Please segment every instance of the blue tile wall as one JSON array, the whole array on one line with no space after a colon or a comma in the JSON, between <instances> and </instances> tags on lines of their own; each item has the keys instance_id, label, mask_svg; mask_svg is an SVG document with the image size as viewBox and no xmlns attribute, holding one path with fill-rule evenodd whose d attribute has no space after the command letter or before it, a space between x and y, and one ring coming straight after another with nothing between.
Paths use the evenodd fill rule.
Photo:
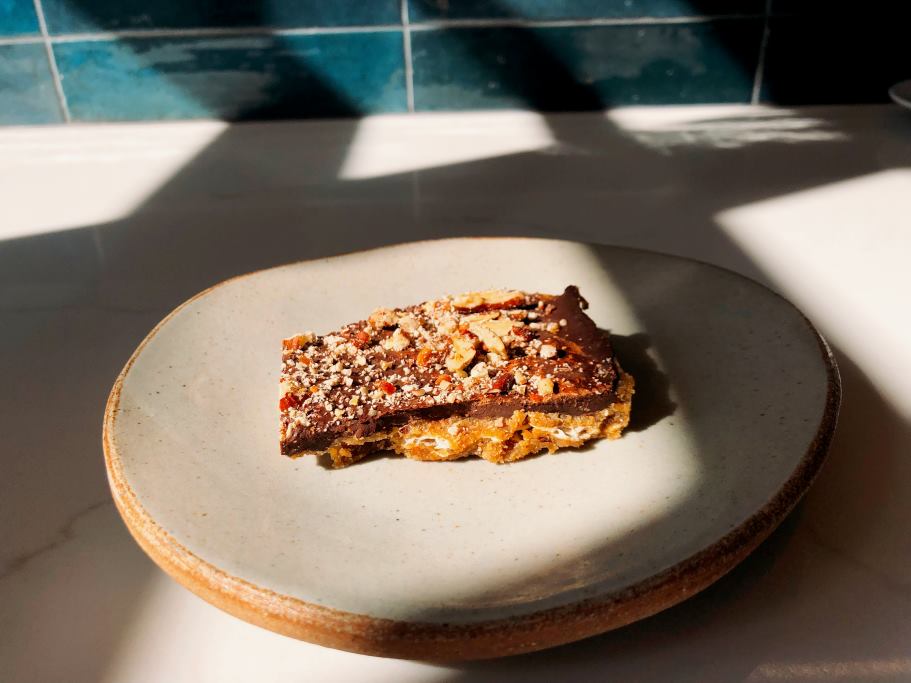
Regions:
<instances>
[{"instance_id":1,"label":"blue tile wall","mask_svg":"<svg viewBox=\"0 0 911 683\"><path fill-rule=\"evenodd\" d=\"M33 0L0 0L0 124L60 123L65 104L73 121L142 120L216 117L228 120L355 116L379 112L484 109L515 107L553 111L594 109L631 104L742 103L754 101L788 105L887 101L887 86L911 75L911 62L903 29L911 18L911 3L871 0L862 4L817 0L587 0L38 0L48 31L42 36ZM55 87L52 60L62 81ZM411 64L405 64L406 43L410 44Z\"/></svg>"},{"instance_id":2,"label":"blue tile wall","mask_svg":"<svg viewBox=\"0 0 911 683\"><path fill-rule=\"evenodd\" d=\"M44 46L40 44L12 44L0 46L0 125L23 124L54 123L61 121L61 114Z\"/></svg>"},{"instance_id":3,"label":"blue tile wall","mask_svg":"<svg viewBox=\"0 0 911 683\"><path fill-rule=\"evenodd\" d=\"M527 107L543 110L588 110L619 105L718 102L750 102L763 21L756 19L688 24L563 27L527 29L509 28L469 28L414 32L411 39L414 64L414 96L416 108L434 110Z\"/></svg>"},{"instance_id":4,"label":"blue tile wall","mask_svg":"<svg viewBox=\"0 0 911 683\"><path fill-rule=\"evenodd\" d=\"M10 36L19 36L39 33L39 27L33 1L29 0L0 0L0 34Z\"/></svg>"},{"instance_id":5,"label":"blue tile wall","mask_svg":"<svg viewBox=\"0 0 911 683\"><path fill-rule=\"evenodd\" d=\"M135 39L62 43L55 48L63 86L72 116L79 120L127 120L214 117L230 120L348 116L377 112L405 111L406 101L402 38L400 31L305 35Z\"/></svg>"},{"instance_id":6,"label":"blue tile wall","mask_svg":"<svg viewBox=\"0 0 911 683\"><path fill-rule=\"evenodd\" d=\"M145 29L223 27L271 27L280 28L396 24L400 21L399 0L116 0L42 0L50 34Z\"/></svg>"},{"instance_id":7,"label":"blue tile wall","mask_svg":"<svg viewBox=\"0 0 911 683\"><path fill-rule=\"evenodd\" d=\"M534 20L561 20L601 18L675 17L761 13L764 8L764 0L408 0L412 20L503 18L507 17Z\"/></svg>"}]
</instances>

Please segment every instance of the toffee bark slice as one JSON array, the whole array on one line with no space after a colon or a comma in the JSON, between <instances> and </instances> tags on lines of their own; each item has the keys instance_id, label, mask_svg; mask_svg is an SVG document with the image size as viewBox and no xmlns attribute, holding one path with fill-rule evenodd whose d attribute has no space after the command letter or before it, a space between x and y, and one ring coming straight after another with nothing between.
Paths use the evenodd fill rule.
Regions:
<instances>
[{"instance_id":1,"label":"toffee bark slice","mask_svg":"<svg viewBox=\"0 0 911 683\"><path fill-rule=\"evenodd\" d=\"M588 305L573 285L558 296L502 290L470 293L399 309L379 309L364 321L355 322L324 336L301 334L283 341L280 451L288 456L328 453L334 467L344 467L377 450L391 450L417 460L452 460L475 455L496 463L511 462L540 451L579 446L593 438L618 438L628 423L634 383L614 359L609 339L583 311Z\"/></svg>"}]
</instances>

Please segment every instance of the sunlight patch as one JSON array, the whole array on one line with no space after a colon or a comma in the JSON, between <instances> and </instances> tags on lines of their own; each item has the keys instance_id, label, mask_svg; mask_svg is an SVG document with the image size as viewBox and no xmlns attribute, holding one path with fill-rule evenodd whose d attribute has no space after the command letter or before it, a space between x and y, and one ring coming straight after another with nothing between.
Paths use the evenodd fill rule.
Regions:
<instances>
[{"instance_id":1,"label":"sunlight patch","mask_svg":"<svg viewBox=\"0 0 911 683\"><path fill-rule=\"evenodd\" d=\"M822 330L832 342L847 352L905 417L911 416L911 395L907 390L907 378L911 376L911 318L908 314L908 294L911 284L906 242L911 212L911 168L883 171L726 210L716 217L723 229Z\"/></svg>"},{"instance_id":2,"label":"sunlight patch","mask_svg":"<svg viewBox=\"0 0 911 683\"><path fill-rule=\"evenodd\" d=\"M545 149L554 145L554 138L543 116L536 112L507 112L439 113L423 113L419 116L391 115L369 117L360 121L339 174L342 180L355 180L395 175L415 171L448 166Z\"/></svg>"},{"instance_id":3,"label":"sunlight patch","mask_svg":"<svg viewBox=\"0 0 911 683\"><path fill-rule=\"evenodd\" d=\"M0 227L0 240L11 239L112 222L131 214L217 138L228 127L224 122L202 121L171 123L155 122L30 128L9 128L0 130L0 175L5 179L0 188L0 202L5 208Z\"/></svg>"}]
</instances>

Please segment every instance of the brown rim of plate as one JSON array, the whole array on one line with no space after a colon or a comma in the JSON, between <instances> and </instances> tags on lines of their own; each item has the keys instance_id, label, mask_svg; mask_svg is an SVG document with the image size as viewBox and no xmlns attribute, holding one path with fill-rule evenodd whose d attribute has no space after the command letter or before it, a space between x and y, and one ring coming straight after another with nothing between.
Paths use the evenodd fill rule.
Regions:
<instances>
[{"instance_id":1,"label":"brown rim of plate","mask_svg":"<svg viewBox=\"0 0 911 683\"><path fill-rule=\"evenodd\" d=\"M189 304L228 283L275 268L264 269L225 280L191 297L158 323L136 349L115 381L106 405L103 427L103 444L107 474L116 506L135 541L166 573L204 600L239 618L284 635L338 649L370 655L432 661L455 661L492 658L534 651L575 641L627 625L678 604L716 581L733 568L770 535L799 501L821 468L834 433L841 399L840 375L830 347L808 319L791 302L758 282L725 268L687 258L624 247L608 247L612 249L646 253L708 266L760 286L798 311L817 340L827 373L826 403L816 434L808 449L787 481L763 507L719 540L677 564L618 592L528 614L468 624L426 623L391 620L329 608L275 592L229 574L193 554L150 517L127 482L112 437L124 379L145 346L171 318ZM443 240L427 240L409 244L478 239L462 237ZM556 242L561 240L507 237L489 239L526 239Z\"/></svg>"}]
</instances>

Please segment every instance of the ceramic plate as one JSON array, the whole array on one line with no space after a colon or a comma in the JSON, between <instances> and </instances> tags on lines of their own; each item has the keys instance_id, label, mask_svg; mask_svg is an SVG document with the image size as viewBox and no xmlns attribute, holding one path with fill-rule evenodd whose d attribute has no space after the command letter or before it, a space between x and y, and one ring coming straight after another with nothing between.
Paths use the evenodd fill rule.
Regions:
<instances>
[{"instance_id":1,"label":"ceramic plate","mask_svg":"<svg viewBox=\"0 0 911 683\"><path fill-rule=\"evenodd\" d=\"M823 340L791 304L765 288L731 272L688 260L629 250L535 239L458 239L410 244L270 269L223 282L183 304L154 329L131 358L112 391L106 414L104 441L109 478L117 506L137 541L162 568L192 591L232 614L285 634L329 646L377 655L448 660L498 656L552 646L615 628L670 606L717 580L768 535L804 492L821 464L834 426L840 393L836 367ZM504 287L559 293L569 282L580 286L594 321L613 332L619 360L638 380L631 427L622 439L500 466L476 459L444 463L416 462L393 456L378 456L343 470L326 470L315 456L294 460L279 456L277 404L281 338L302 330L324 332L368 315L375 307L405 305L450 293Z\"/></svg>"}]
</instances>

